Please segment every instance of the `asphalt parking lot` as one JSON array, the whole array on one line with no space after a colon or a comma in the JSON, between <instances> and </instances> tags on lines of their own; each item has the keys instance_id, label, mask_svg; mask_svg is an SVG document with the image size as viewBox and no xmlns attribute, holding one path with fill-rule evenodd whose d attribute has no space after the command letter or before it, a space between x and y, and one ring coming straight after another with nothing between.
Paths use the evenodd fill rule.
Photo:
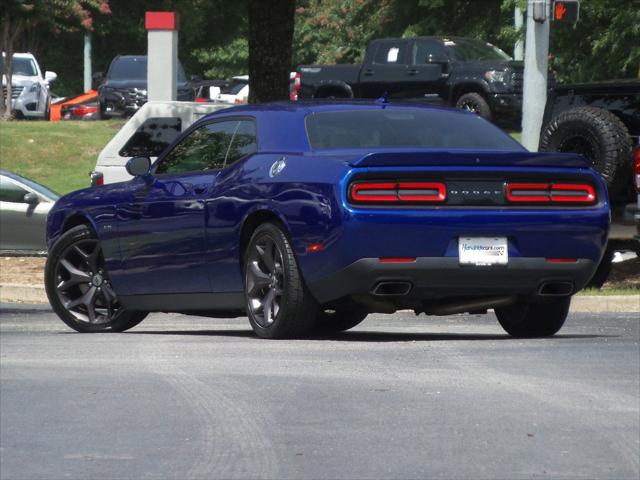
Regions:
<instances>
[{"instance_id":1,"label":"asphalt parking lot","mask_svg":"<svg viewBox=\"0 0 640 480\"><path fill-rule=\"evenodd\" d=\"M267 341L254 338L245 319L225 320L155 314L127 334L75 334L42 307L1 305L0 324L0 479L242 478L501 478L578 478L637 479L640 473L640 330L638 314L572 314L560 334L552 339L516 340L506 337L493 316L416 317L406 313L373 316L352 331L331 338L290 341Z\"/></svg>"}]
</instances>

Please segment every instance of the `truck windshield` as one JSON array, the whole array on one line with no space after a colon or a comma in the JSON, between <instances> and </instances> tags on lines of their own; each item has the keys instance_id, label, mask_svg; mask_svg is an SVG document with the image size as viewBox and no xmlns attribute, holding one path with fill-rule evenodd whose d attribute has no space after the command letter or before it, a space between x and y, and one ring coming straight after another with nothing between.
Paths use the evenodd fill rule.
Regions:
<instances>
[{"instance_id":1,"label":"truck windshield","mask_svg":"<svg viewBox=\"0 0 640 480\"><path fill-rule=\"evenodd\" d=\"M108 73L108 78L113 79L147 80L147 56L141 56L139 57L122 57L113 62ZM178 82L186 82L186 77L182 65L179 64L177 78Z\"/></svg>"},{"instance_id":2,"label":"truck windshield","mask_svg":"<svg viewBox=\"0 0 640 480\"><path fill-rule=\"evenodd\" d=\"M512 59L509 55L497 47L489 43L478 40L468 39L458 39L454 40L444 40L445 47L448 51L453 53L454 57L459 61L469 61L498 60L506 61Z\"/></svg>"},{"instance_id":3,"label":"truck windshield","mask_svg":"<svg viewBox=\"0 0 640 480\"><path fill-rule=\"evenodd\" d=\"M349 110L314 113L306 116L306 126L309 142L313 149L333 149L407 147L448 149L474 149L508 151L522 151L523 147L503 131L477 116L460 112L426 108L384 108L386 109Z\"/></svg>"}]
</instances>

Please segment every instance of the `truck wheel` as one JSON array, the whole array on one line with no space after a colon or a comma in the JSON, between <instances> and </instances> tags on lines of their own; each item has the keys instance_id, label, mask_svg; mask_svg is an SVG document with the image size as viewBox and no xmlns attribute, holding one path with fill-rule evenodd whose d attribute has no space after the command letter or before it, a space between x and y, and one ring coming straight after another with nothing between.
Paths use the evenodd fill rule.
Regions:
<instances>
[{"instance_id":1,"label":"truck wheel","mask_svg":"<svg viewBox=\"0 0 640 480\"><path fill-rule=\"evenodd\" d=\"M491 110L489 104L481 94L472 92L464 94L457 99L456 106L457 108L469 111L475 113L485 119L491 120L492 116Z\"/></svg>"},{"instance_id":2,"label":"truck wheel","mask_svg":"<svg viewBox=\"0 0 640 480\"><path fill-rule=\"evenodd\" d=\"M539 150L545 152L553 151L562 152L574 152L584 155L591 163L594 169L599 172L606 182L610 193L615 194L625 187L629 176L631 153L631 139L628 131L620 119L613 114L600 108L590 107L579 107L562 113L552 120L546 127L542 133Z\"/></svg>"},{"instance_id":3,"label":"truck wheel","mask_svg":"<svg viewBox=\"0 0 640 480\"><path fill-rule=\"evenodd\" d=\"M598 266L593 276L589 281L585 287L586 288L593 288L598 289L602 288L608 277L611 271L612 267L612 261L615 253L614 249L608 246L601 261Z\"/></svg>"},{"instance_id":4,"label":"truck wheel","mask_svg":"<svg viewBox=\"0 0 640 480\"><path fill-rule=\"evenodd\" d=\"M567 317L571 301L571 297L564 297L545 303L535 303L528 301L522 301L512 305L495 309L496 315L500 324L507 333L516 338L525 338L546 337L551 336L558 332L562 327Z\"/></svg>"}]
</instances>

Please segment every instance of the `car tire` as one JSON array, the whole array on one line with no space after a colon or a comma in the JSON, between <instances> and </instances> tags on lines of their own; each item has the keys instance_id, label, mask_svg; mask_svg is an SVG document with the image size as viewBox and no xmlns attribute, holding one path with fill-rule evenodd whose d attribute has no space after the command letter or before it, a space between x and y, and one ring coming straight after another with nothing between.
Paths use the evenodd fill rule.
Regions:
<instances>
[{"instance_id":1,"label":"car tire","mask_svg":"<svg viewBox=\"0 0 640 480\"><path fill-rule=\"evenodd\" d=\"M598 289L602 288L608 277L611 271L612 267L612 262L614 257L615 251L614 249L608 246L601 261L600 262L594 274L585 287L586 288L593 288Z\"/></svg>"},{"instance_id":2,"label":"car tire","mask_svg":"<svg viewBox=\"0 0 640 480\"><path fill-rule=\"evenodd\" d=\"M571 301L571 297L564 297L541 303L535 303L528 301L521 301L505 307L496 308L495 312L500 324L507 333L512 336L518 338L526 338L545 337L552 336L562 328L567 317Z\"/></svg>"},{"instance_id":3,"label":"car tire","mask_svg":"<svg viewBox=\"0 0 640 480\"><path fill-rule=\"evenodd\" d=\"M336 333L349 330L361 323L366 319L368 312L361 310L337 310L333 311L324 311L319 315L316 327L316 331L322 333Z\"/></svg>"},{"instance_id":4,"label":"car tire","mask_svg":"<svg viewBox=\"0 0 640 480\"><path fill-rule=\"evenodd\" d=\"M45 288L50 303L55 313L71 328L82 333L107 331L120 332L127 330L137 325L147 316L147 312L128 311L123 309L118 302L117 297L111 286L109 275L104 265L104 261L99 240L93 231L85 225L79 225L65 232L54 245L49 253L45 267Z\"/></svg>"},{"instance_id":5,"label":"car tire","mask_svg":"<svg viewBox=\"0 0 640 480\"><path fill-rule=\"evenodd\" d=\"M580 107L563 112L556 117L545 127L541 136L539 150L545 152L573 152L582 154L590 161L594 169L599 172L604 179L611 194L616 194L626 187L630 173L632 143L629 133L622 121L612 113L596 107Z\"/></svg>"},{"instance_id":6,"label":"car tire","mask_svg":"<svg viewBox=\"0 0 640 480\"><path fill-rule=\"evenodd\" d=\"M490 121L492 118L492 114L491 109L486 99L481 94L473 92L469 92L460 96L456 102L456 108L469 111L475 113L485 119Z\"/></svg>"},{"instance_id":7,"label":"car tire","mask_svg":"<svg viewBox=\"0 0 640 480\"><path fill-rule=\"evenodd\" d=\"M280 339L302 337L311 331L315 325L319 309L318 304L307 289L301 274L291 245L281 226L275 223L264 223L255 230L243 255L243 266L247 315L254 331L260 338Z\"/></svg>"}]
</instances>

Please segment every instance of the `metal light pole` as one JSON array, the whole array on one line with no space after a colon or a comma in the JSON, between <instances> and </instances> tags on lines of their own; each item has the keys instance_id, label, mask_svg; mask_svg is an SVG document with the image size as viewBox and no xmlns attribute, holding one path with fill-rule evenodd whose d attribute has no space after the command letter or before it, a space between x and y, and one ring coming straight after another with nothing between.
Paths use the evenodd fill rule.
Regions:
<instances>
[{"instance_id":1,"label":"metal light pole","mask_svg":"<svg viewBox=\"0 0 640 480\"><path fill-rule=\"evenodd\" d=\"M90 32L85 32L84 37L84 93L90 90L92 86L92 36Z\"/></svg>"},{"instance_id":2,"label":"metal light pole","mask_svg":"<svg viewBox=\"0 0 640 480\"><path fill-rule=\"evenodd\" d=\"M524 58L524 42L520 38L515 42L514 49L514 59L521 62ZM514 10L514 25L517 32L521 30L524 22L524 18L522 10L516 6Z\"/></svg>"},{"instance_id":3,"label":"metal light pole","mask_svg":"<svg viewBox=\"0 0 640 480\"><path fill-rule=\"evenodd\" d=\"M522 143L529 151L538 151L539 139L547 96L548 53L549 49L549 27L551 19L551 0L529 0L526 16L526 29L525 62L523 92L522 127Z\"/></svg>"}]
</instances>

